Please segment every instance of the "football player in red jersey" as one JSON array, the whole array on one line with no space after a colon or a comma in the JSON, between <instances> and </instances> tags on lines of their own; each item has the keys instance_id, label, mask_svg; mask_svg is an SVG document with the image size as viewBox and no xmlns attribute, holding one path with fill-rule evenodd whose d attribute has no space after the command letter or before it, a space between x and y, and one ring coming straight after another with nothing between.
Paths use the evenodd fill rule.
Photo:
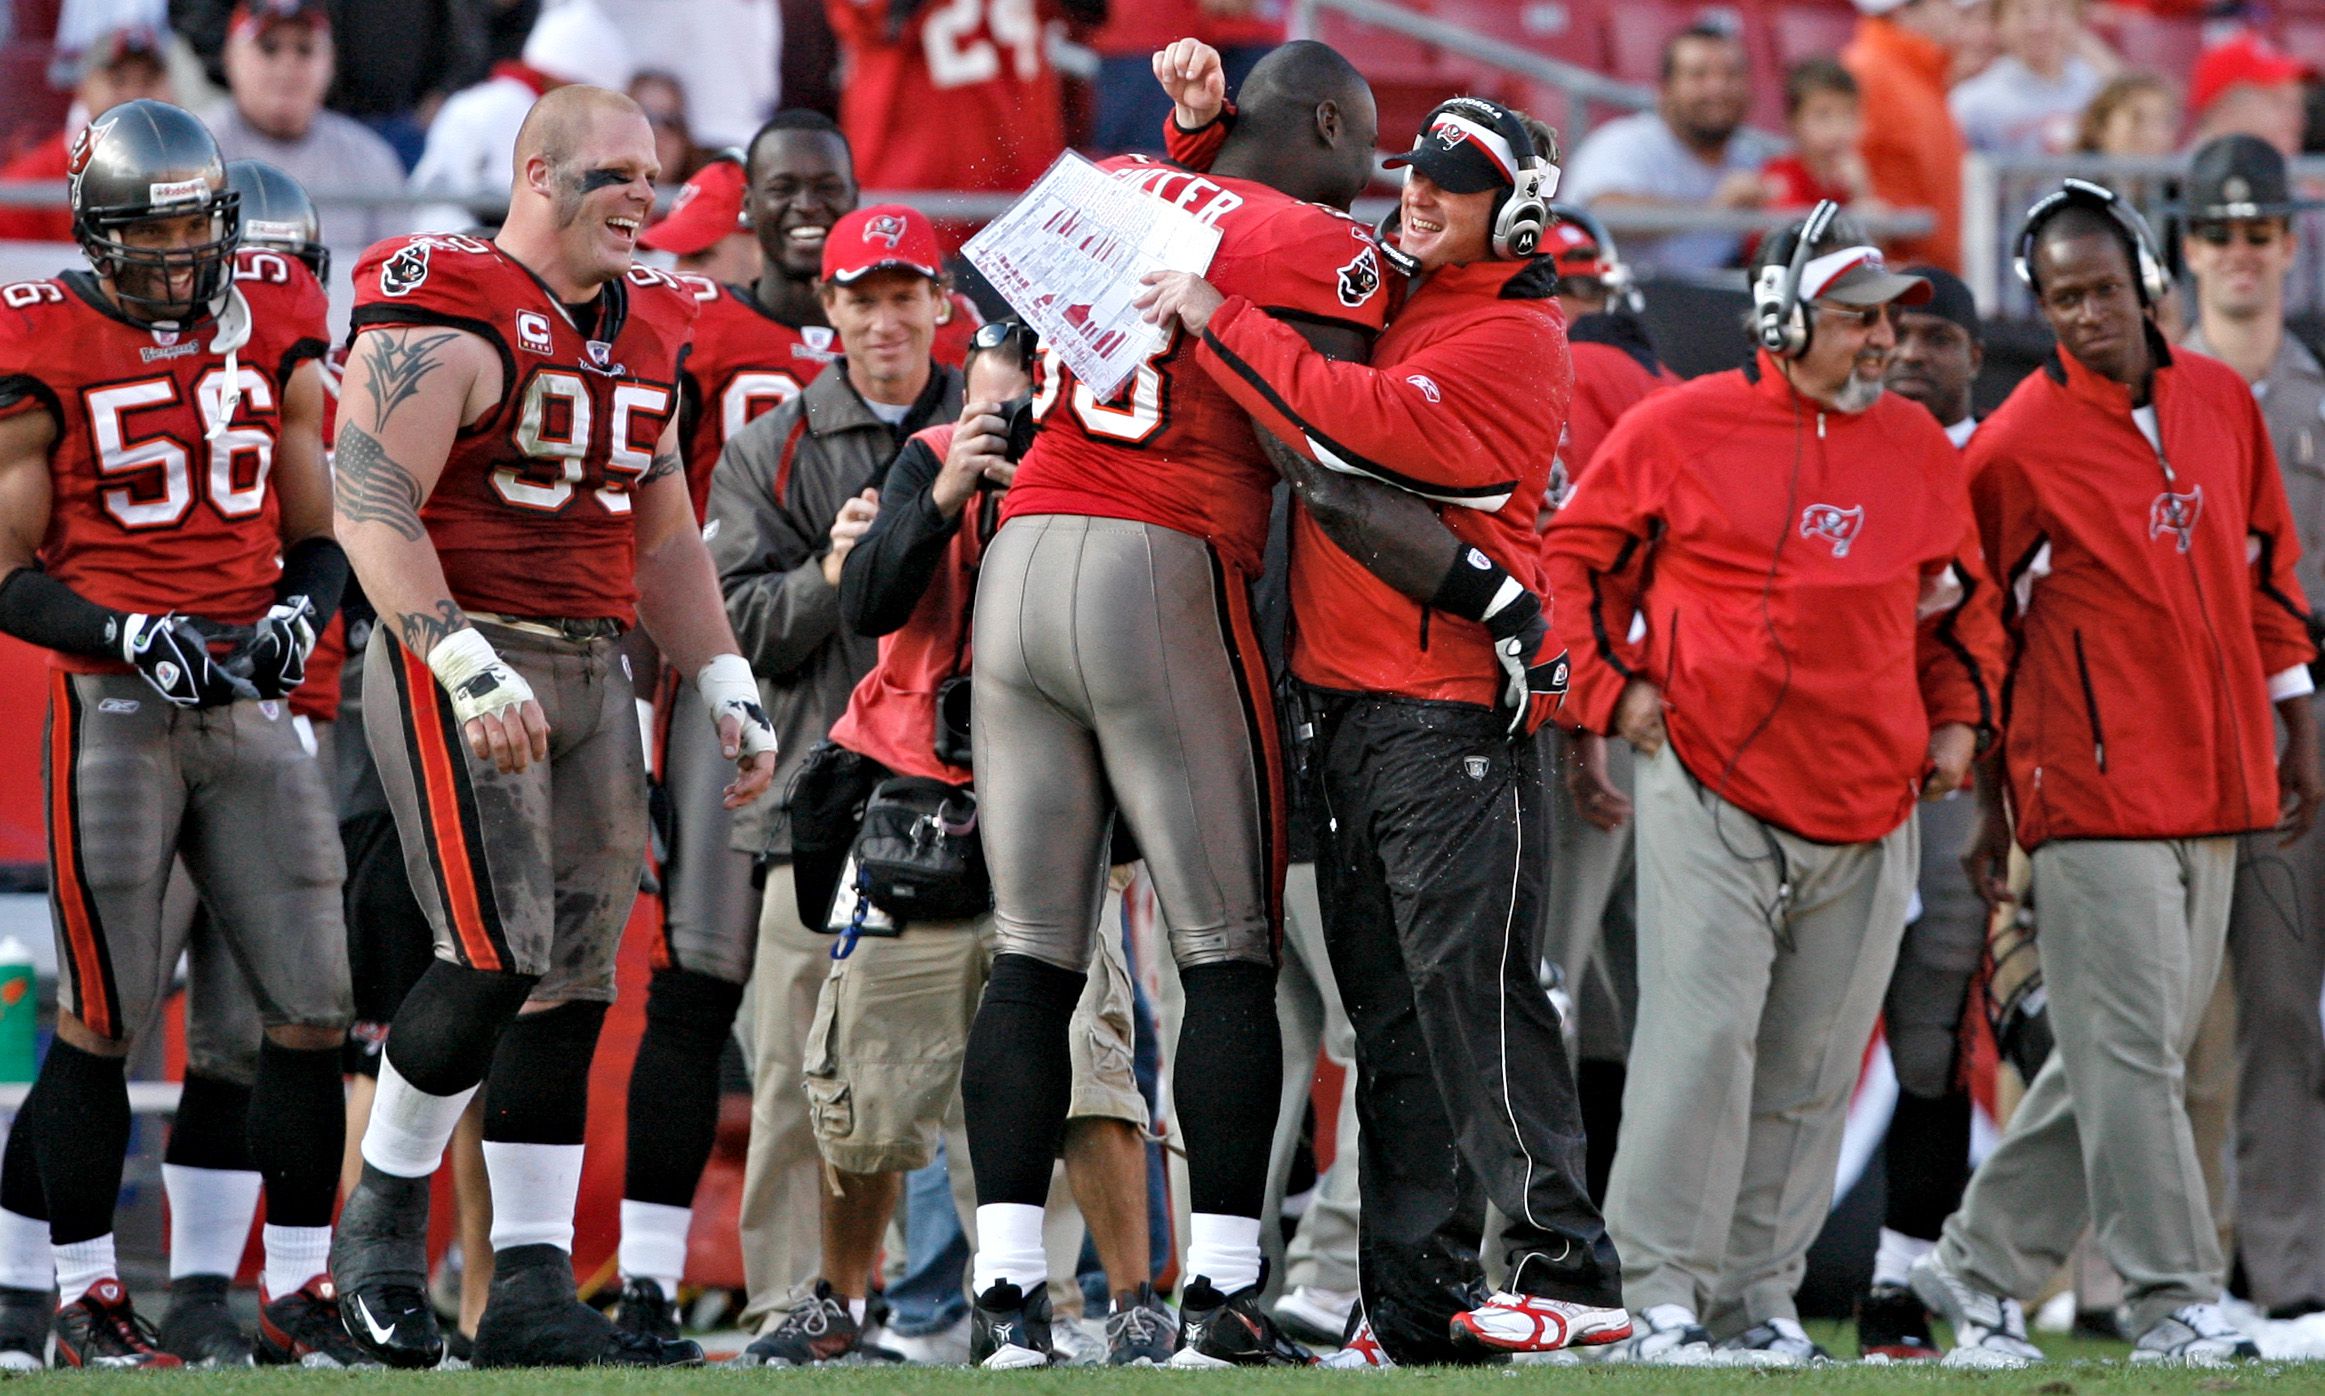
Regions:
<instances>
[{"instance_id":1,"label":"football player in red jersey","mask_svg":"<svg viewBox=\"0 0 2325 1396\"><path fill-rule=\"evenodd\" d=\"M630 98L577 84L544 96L518 133L510 217L494 241L427 235L381 243L362 259L335 457L337 522L380 621L368 643L365 718L415 886L437 936L437 957L398 1009L333 1262L350 1336L392 1366L432 1365L443 1345L424 1291L429 1181L458 1118L487 1075L485 1146L493 1193L494 1278L472 1351L477 1366L700 1363L698 1345L628 1335L576 1298L570 1252L586 1122L587 1072L612 989L615 948L632 905L648 821L634 693L615 640L636 619L694 686L738 774L726 792L730 807L759 795L770 778L774 745L748 665L738 656L680 470L676 380L696 303L670 276L632 265L658 168L651 127Z\"/></svg>"},{"instance_id":2,"label":"football player in red jersey","mask_svg":"<svg viewBox=\"0 0 2325 1396\"><path fill-rule=\"evenodd\" d=\"M657 693L652 768L667 797L663 897L644 1037L633 1065L619 1263L624 1285L618 1321L639 1334L676 1337L675 1300L684 1265L692 1199L716 1138L718 1106L716 1062L753 973L799 985L810 1004L827 970L820 944L772 965L758 955L759 894L752 884L751 851L736 847L721 795L723 759L697 712L700 703L676 671L665 671ZM700 302L691 351L681 371L681 437L694 505L701 516L721 450L749 423L788 400L841 355L820 298L819 279L827 230L860 200L849 144L836 126L820 113L793 110L771 117L747 146L742 216L760 241L762 272L751 286L724 285L692 274L678 277ZM967 300L954 292L944 301L934 358L959 365L980 319ZM811 1195L821 1166L805 1126L805 1099L791 1092L802 1123L786 1163L801 1180L797 1195Z\"/></svg>"},{"instance_id":3,"label":"football player in red jersey","mask_svg":"<svg viewBox=\"0 0 2325 1396\"><path fill-rule=\"evenodd\" d=\"M973 703L983 834L995 888L1000 947L968 1047L962 1084L978 1200L971 1358L994 1367L1046 1363L1041 1211L1068 1103L1068 1021L1082 989L1114 818L1126 818L1157 886L1187 1001L1182 1043L1199 1043L1204 1072L1183 1077L1176 1100L1188 1141L1192 1217L1180 1365L1309 1362L1259 1306L1259 1228L1281 1068L1273 988L1282 881L1281 768L1267 674L1250 625L1248 585L1259 568L1275 475L1243 410L1191 363L1194 339L1174 333L1116 401L1106 401L1054 363L1034 403L1044 425L1017 476L980 576ZM1207 177L1138 156L1105 161L1099 168L1190 210L1222 233L1210 271L1344 357L1361 357L1389 302L1370 232L1339 213L1368 178L1377 117L1369 88L1342 56L1318 43L1292 43L1264 60L1246 84L1250 109Z\"/></svg>"},{"instance_id":4,"label":"football player in red jersey","mask_svg":"<svg viewBox=\"0 0 2325 1396\"><path fill-rule=\"evenodd\" d=\"M17 1122L0 1185L7 1254L44 1212L58 1280L57 1356L70 1366L175 1366L132 1310L113 1263L112 1215L131 1123L123 1059L152 1025L180 954L161 907L173 854L181 857L264 1007L248 1147L267 1188L269 1227L263 1332L270 1357L327 1364L359 1361L335 1329L326 1261L342 1131L338 1055L351 1009L338 894L341 867L326 779L283 709L346 579L347 561L332 537L319 433L325 297L304 266L268 252L236 258L238 207L210 133L180 109L142 99L107 112L76 145L70 178L75 230L92 270L0 287L0 362L38 366L0 379L0 628L54 652L45 769L61 982L58 1033Z\"/></svg>"}]
</instances>

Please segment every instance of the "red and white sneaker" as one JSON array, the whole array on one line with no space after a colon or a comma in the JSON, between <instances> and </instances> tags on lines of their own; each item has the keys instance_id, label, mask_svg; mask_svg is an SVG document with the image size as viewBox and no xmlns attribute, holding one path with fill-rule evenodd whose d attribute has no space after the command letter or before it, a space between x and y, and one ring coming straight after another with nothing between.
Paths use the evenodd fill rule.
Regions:
<instances>
[{"instance_id":1,"label":"red and white sneaker","mask_svg":"<svg viewBox=\"0 0 2325 1396\"><path fill-rule=\"evenodd\" d=\"M1386 1369L1398 1366L1381 1347L1370 1326L1369 1320L1360 1318L1353 1332L1339 1351L1319 1362L1320 1367L1339 1369Z\"/></svg>"},{"instance_id":2,"label":"red and white sneaker","mask_svg":"<svg viewBox=\"0 0 2325 1396\"><path fill-rule=\"evenodd\" d=\"M1449 1333L1456 1342L1508 1352L1546 1352L1620 1342L1632 1334L1629 1312L1620 1307L1607 1308L1496 1290L1481 1306L1454 1317Z\"/></svg>"}]
</instances>

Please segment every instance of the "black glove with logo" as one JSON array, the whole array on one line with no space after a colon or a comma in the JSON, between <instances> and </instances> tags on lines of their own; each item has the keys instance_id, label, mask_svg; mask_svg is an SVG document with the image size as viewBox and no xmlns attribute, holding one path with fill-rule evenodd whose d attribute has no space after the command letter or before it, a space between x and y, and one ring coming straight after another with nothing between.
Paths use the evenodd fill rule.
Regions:
<instances>
[{"instance_id":1,"label":"black glove with logo","mask_svg":"<svg viewBox=\"0 0 2325 1396\"><path fill-rule=\"evenodd\" d=\"M211 659L209 627L192 616L129 614L121 626L121 655L172 705L188 708L209 708L261 696L250 679Z\"/></svg>"}]
</instances>

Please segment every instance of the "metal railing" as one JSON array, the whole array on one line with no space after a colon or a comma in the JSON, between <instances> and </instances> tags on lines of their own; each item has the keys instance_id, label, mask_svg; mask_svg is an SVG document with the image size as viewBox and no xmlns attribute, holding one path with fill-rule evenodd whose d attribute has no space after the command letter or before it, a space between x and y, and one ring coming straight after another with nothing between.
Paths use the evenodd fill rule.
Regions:
<instances>
[{"instance_id":1,"label":"metal railing","mask_svg":"<svg viewBox=\"0 0 2325 1396\"><path fill-rule=\"evenodd\" d=\"M2031 293L2018 279L2013 264L2015 245L2029 207L2070 175L2105 185L2139 209L2162 244L2167 262L2177 270L2185 222L2174 209L2187 168L2184 159L2127 159L2096 156L2004 157L1973 155L1965 164L1963 214L1964 277L1976 297L1982 316L2007 320L2031 320L2037 315ZM2286 288L2286 312L2296 317L2325 315L2325 210L2295 214L2296 257ZM2314 199L2325 193L2325 156L2296 158L2290 165L2296 192Z\"/></svg>"},{"instance_id":2,"label":"metal railing","mask_svg":"<svg viewBox=\"0 0 2325 1396\"><path fill-rule=\"evenodd\" d=\"M1558 129L1570 150L1589 129L1588 103L1597 102L1626 112L1648 110L1655 106L1656 94L1651 87L1623 82L1593 70L1512 46L1509 42L1381 0L1293 0L1289 27L1293 37L1315 37L1319 12L1330 11L1366 25L1400 34L1561 91L1567 107ZM1363 67L1361 54L1351 54L1351 59Z\"/></svg>"}]
</instances>

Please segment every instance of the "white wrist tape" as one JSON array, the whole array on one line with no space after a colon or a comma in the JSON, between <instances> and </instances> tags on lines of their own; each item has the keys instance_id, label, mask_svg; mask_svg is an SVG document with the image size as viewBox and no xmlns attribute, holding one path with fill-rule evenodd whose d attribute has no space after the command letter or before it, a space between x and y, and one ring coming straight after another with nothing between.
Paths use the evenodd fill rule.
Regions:
<instances>
[{"instance_id":1,"label":"white wrist tape","mask_svg":"<svg viewBox=\"0 0 2325 1396\"><path fill-rule=\"evenodd\" d=\"M534 696L527 682L503 661L486 638L473 628L457 631L437 642L426 657L429 667L451 699L456 718L463 724L474 718L497 713L532 700Z\"/></svg>"},{"instance_id":2,"label":"white wrist tape","mask_svg":"<svg viewBox=\"0 0 2325 1396\"><path fill-rule=\"evenodd\" d=\"M715 729L721 718L733 715L741 724L741 753L745 758L777 749L776 735L760 700L758 685L748 663L739 655L729 653L716 656L698 672L695 681L697 692Z\"/></svg>"}]
</instances>

